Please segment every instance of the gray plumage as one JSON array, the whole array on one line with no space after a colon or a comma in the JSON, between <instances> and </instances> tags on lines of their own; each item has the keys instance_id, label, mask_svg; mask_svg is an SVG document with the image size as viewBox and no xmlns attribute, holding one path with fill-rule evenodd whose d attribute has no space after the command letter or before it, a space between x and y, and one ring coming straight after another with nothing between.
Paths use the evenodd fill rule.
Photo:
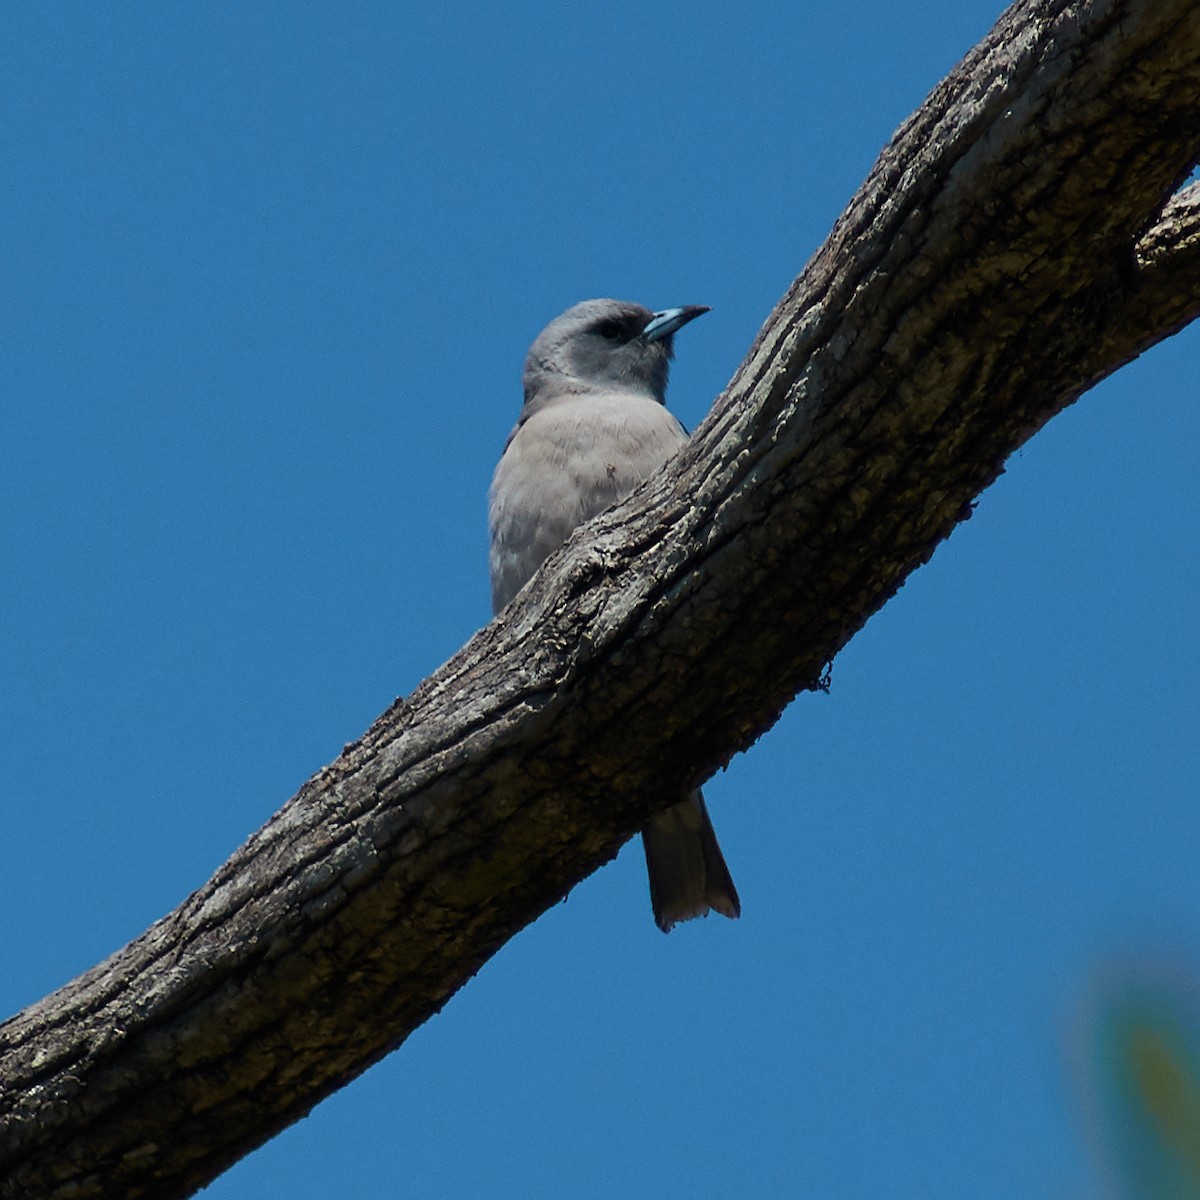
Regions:
<instances>
[{"instance_id":1,"label":"gray plumage","mask_svg":"<svg viewBox=\"0 0 1200 1200\"><path fill-rule=\"evenodd\" d=\"M524 406L493 477L489 494L490 556L493 610L503 609L551 553L562 545L575 527L615 504L663 465L688 436L679 422L664 406L674 332L709 309L692 305L654 313L639 305L606 299L581 302L551 322L531 345L524 369ZM655 920L664 933L676 923L716 911L731 918L740 915L739 900L698 789L651 821L642 832Z\"/></svg>"}]
</instances>

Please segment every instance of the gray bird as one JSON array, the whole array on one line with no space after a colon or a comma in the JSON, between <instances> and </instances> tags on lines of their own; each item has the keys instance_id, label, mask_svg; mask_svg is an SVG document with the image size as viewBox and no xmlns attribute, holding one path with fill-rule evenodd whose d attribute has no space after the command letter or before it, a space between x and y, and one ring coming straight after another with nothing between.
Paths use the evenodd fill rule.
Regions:
<instances>
[{"instance_id":1,"label":"gray bird","mask_svg":"<svg viewBox=\"0 0 1200 1200\"><path fill-rule=\"evenodd\" d=\"M617 503L664 464L688 437L681 424L664 406L674 332L709 309L705 306L687 306L652 312L641 305L600 298L579 303L551 322L534 341L524 365L524 405L494 474L489 494L490 560L493 610L500 612L577 526ZM700 790L651 820L642 833L655 921L665 933L676 923L716 911L732 919L740 915L739 899L713 830Z\"/></svg>"}]
</instances>

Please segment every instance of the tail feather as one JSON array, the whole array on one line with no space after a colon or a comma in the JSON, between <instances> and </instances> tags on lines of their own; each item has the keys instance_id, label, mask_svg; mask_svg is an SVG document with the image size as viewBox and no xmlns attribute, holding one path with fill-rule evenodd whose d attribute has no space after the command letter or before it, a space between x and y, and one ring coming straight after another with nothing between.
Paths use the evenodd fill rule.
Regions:
<instances>
[{"instance_id":1,"label":"tail feather","mask_svg":"<svg viewBox=\"0 0 1200 1200\"><path fill-rule=\"evenodd\" d=\"M708 815L701 792L697 790L690 797L655 817L642 831L655 923L666 933L677 923L702 916L713 910L729 918L740 916L740 901Z\"/></svg>"}]
</instances>

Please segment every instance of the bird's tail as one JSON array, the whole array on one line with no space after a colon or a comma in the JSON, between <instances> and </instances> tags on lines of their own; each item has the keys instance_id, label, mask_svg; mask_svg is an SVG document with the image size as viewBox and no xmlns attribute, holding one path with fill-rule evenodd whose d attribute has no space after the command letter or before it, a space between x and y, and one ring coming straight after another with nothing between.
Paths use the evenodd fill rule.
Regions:
<instances>
[{"instance_id":1,"label":"bird's tail","mask_svg":"<svg viewBox=\"0 0 1200 1200\"><path fill-rule=\"evenodd\" d=\"M678 922L706 915L711 909L729 918L740 916L740 901L713 829L701 792L697 789L689 798L655 817L642 831L653 911L657 925L666 933Z\"/></svg>"}]
</instances>

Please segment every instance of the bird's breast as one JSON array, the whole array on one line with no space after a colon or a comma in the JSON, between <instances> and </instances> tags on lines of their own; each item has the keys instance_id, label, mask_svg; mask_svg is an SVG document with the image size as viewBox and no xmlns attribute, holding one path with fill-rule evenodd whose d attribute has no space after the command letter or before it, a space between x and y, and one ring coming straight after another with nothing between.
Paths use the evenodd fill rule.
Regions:
<instances>
[{"instance_id":1,"label":"bird's breast","mask_svg":"<svg viewBox=\"0 0 1200 1200\"><path fill-rule=\"evenodd\" d=\"M495 472L489 496L493 604L497 611L509 601L550 553L557 549L577 526L617 503L659 468L687 438L682 426L664 406L652 399L633 396L602 398L592 396L559 401L537 411L516 430Z\"/></svg>"}]
</instances>

